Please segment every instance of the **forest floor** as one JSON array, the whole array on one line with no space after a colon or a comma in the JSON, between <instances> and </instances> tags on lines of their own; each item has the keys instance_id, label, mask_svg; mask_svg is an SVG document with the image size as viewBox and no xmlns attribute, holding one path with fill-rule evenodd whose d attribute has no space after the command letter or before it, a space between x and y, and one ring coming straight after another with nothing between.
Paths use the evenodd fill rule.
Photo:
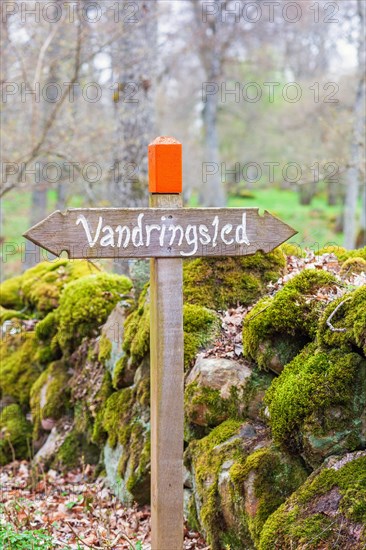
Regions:
<instances>
[{"instance_id":1,"label":"forest floor","mask_svg":"<svg viewBox=\"0 0 366 550\"><path fill-rule=\"evenodd\" d=\"M59 548L65 550L103 549L108 550L150 550L150 506L127 508L114 496L101 478L93 481L93 468L87 465L84 471L75 470L62 474L53 470L42 472L27 461L12 463L2 468L0 475L0 548L7 550L51 550ZM184 550L209 550L209 547L199 534L185 528Z\"/></svg>"}]
</instances>

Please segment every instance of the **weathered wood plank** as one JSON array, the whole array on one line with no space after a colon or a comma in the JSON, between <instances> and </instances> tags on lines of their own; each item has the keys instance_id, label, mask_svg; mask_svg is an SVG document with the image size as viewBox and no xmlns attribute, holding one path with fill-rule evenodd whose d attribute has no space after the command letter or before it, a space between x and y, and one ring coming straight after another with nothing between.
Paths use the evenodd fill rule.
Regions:
<instances>
[{"instance_id":1,"label":"weathered wood plank","mask_svg":"<svg viewBox=\"0 0 366 550\"><path fill-rule=\"evenodd\" d=\"M182 259L151 259L151 352L151 484L152 550L181 550L183 546L183 430L184 423L183 400L184 393L183 336ZM167 206L182 207L181 195L152 195L151 206Z\"/></svg>"},{"instance_id":2,"label":"weathered wood plank","mask_svg":"<svg viewBox=\"0 0 366 550\"><path fill-rule=\"evenodd\" d=\"M180 258L202 256L240 256L254 253L259 250L268 252L297 233L292 228L267 212L260 216L257 208L175 208L162 199L159 203L160 208L130 209L109 208L105 209L70 209L63 213L57 211L28 231L25 237L54 254L59 255L65 250L71 258L152 258Z\"/></svg>"}]
</instances>

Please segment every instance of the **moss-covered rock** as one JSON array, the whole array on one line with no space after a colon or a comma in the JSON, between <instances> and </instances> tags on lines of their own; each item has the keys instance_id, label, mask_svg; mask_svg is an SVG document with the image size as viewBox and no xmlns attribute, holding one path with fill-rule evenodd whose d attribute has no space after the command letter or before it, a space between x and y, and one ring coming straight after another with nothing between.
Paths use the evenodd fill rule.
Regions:
<instances>
[{"instance_id":1,"label":"moss-covered rock","mask_svg":"<svg viewBox=\"0 0 366 550\"><path fill-rule=\"evenodd\" d=\"M184 299L186 303L200 305L214 310L225 309L239 303L245 305L254 303L265 291L267 283L278 279L285 268L285 257L282 251L278 249L268 254L259 253L249 256L242 257L208 258L202 258L186 261L184 265Z\"/></svg>"},{"instance_id":2,"label":"moss-covered rock","mask_svg":"<svg viewBox=\"0 0 366 550\"><path fill-rule=\"evenodd\" d=\"M81 433L76 430L72 430L66 437L57 452L57 453L52 463L53 468L69 469L77 467L87 464L97 464L100 457L100 450L88 440L85 434Z\"/></svg>"},{"instance_id":3,"label":"moss-covered rock","mask_svg":"<svg viewBox=\"0 0 366 550\"><path fill-rule=\"evenodd\" d=\"M59 298L62 290L67 283L86 275L97 272L97 269L90 262L78 260L59 259L51 262L43 262L26 271L20 276L4 281L0 286L0 303L3 307L18 309L26 308L30 311L36 311L37 315L41 317L46 313L56 308L59 303Z\"/></svg>"},{"instance_id":4,"label":"moss-covered rock","mask_svg":"<svg viewBox=\"0 0 366 550\"><path fill-rule=\"evenodd\" d=\"M324 312L319 324L318 337L321 344L326 346L340 348L351 351L355 348L366 356L366 287L364 286L344 295L340 298L331 302ZM329 318L333 329L328 324Z\"/></svg>"},{"instance_id":5,"label":"moss-covered rock","mask_svg":"<svg viewBox=\"0 0 366 550\"><path fill-rule=\"evenodd\" d=\"M127 318L124 325L123 355L117 362L114 368L113 379L114 388L118 389L130 385L137 369L150 350L150 298L149 287L146 286L139 299L137 307ZM184 360L185 370L189 369L195 359L198 352L213 341L219 333L219 317L215 312L203 307L189 304L184 304L183 309L184 353Z\"/></svg>"},{"instance_id":6,"label":"moss-covered rock","mask_svg":"<svg viewBox=\"0 0 366 550\"><path fill-rule=\"evenodd\" d=\"M1 325L6 321L8 321L16 319L26 319L27 317L24 313L11 309L4 308L3 306L0 306L0 325Z\"/></svg>"},{"instance_id":7,"label":"moss-covered rock","mask_svg":"<svg viewBox=\"0 0 366 550\"><path fill-rule=\"evenodd\" d=\"M119 482L121 486L119 491L127 502L135 500L142 504L149 502L150 498L150 443L149 422L150 418L149 409L149 378L142 378L139 383L132 388L125 388L113 393L107 400L102 417L102 427L108 437L107 445L110 450L117 449L117 455L118 465L114 474L115 478L112 482L112 486ZM106 464L107 472L110 466ZM112 453L107 453L107 457Z\"/></svg>"},{"instance_id":8,"label":"moss-covered rock","mask_svg":"<svg viewBox=\"0 0 366 550\"><path fill-rule=\"evenodd\" d=\"M295 243L290 243L286 242L281 245L280 248L286 256L294 256L299 258L303 258L306 257L306 251L299 245Z\"/></svg>"},{"instance_id":9,"label":"moss-covered rock","mask_svg":"<svg viewBox=\"0 0 366 550\"><path fill-rule=\"evenodd\" d=\"M22 298L21 290L22 276L18 276L11 278L4 281L0 284L0 305L6 308L13 309L21 309L23 303Z\"/></svg>"},{"instance_id":10,"label":"moss-covered rock","mask_svg":"<svg viewBox=\"0 0 366 550\"><path fill-rule=\"evenodd\" d=\"M207 437L191 443L186 454L186 459L194 473L195 501L198 520L213 550L218 550L229 546L232 550L255 549L263 524L272 512L305 480L307 473L301 463L272 446L268 437L268 433L262 424L249 422L244 423L232 420L228 420L213 430Z\"/></svg>"},{"instance_id":11,"label":"moss-covered rock","mask_svg":"<svg viewBox=\"0 0 366 550\"><path fill-rule=\"evenodd\" d=\"M337 284L337 280L330 274L324 271L306 270L292 278L274 297L267 297L260 300L245 318L243 326L243 343L244 355L255 360L259 367L272 370L277 373L281 372L284 365L291 361L304 346L315 338L319 318L324 309L324 301L318 299L318 294L321 289L328 290Z\"/></svg>"},{"instance_id":12,"label":"moss-covered rock","mask_svg":"<svg viewBox=\"0 0 366 550\"><path fill-rule=\"evenodd\" d=\"M121 298L131 290L131 283L129 279L123 276L103 273L86 276L70 283L66 286L60 298L60 305L58 309L58 340L62 351L67 354L78 347L84 337L96 336L113 308Z\"/></svg>"},{"instance_id":13,"label":"moss-covered rock","mask_svg":"<svg viewBox=\"0 0 366 550\"><path fill-rule=\"evenodd\" d=\"M115 369L114 376L114 384L116 388L120 387L118 381L123 375L123 370L127 368L130 370L135 371L138 366L150 349L150 296L149 287L146 286L140 296L137 307L126 319L124 327L124 334L123 349L125 355Z\"/></svg>"},{"instance_id":14,"label":"moss-covered rock","mask_svg":"<svg viewBox=\"0 0 366 550\"><path fill-rule=\"evenodd\" d=\"M258 549L263 550L290 550L294 548L306 548L310 550L316 550L322 548L342 548L356 550L364 550L366 543L366 451L346 454L342 459L338 456L329 458L321 469L313 473L305 483L283 504L270 516L263 528Z\"/></svg>"},{"instance_id":15,"label":"moss-covered rock","mask_svg":"<svg viewBox=\"0 0 366 550\"><path fill-rule=\"evenodd\" d=\"M56 335L58 327L58 321L57 314L56 310L47 314L42 320L38 322L35 328L35 332L37 337L39 341L49 341L52 337Z\"/></svg>"},{"instance_id":16,"label":"moss-covered rock","mask_svg":"<svg viewBox=\"0 0 366 550\"><path fill-rule=\"evenodd\" d=\"M4 465L9 462L16 459L31 459L31 437L32 429L31 425L26 419L19 405L15 404L11 404L4 408L0 414L0 465Z\"/></svg>"},{"instance_id":17,"label":"moss-covered rock","mask_svg":"<svg viewBox=\"0 0 366 550\"><path fill-rule=\"evenodd\" d=\"M43 370L39 360L39 344L33 332L23 332L13 335L10 334L0 341L0 356L1 366L0 389L3 396L7 395L12 397L21 405L27 407L29 404L29 398L31 387Z\"/></svg>"},{"instance_id":18,"label":"moss-covered rock","mask_svg":"<svg viewBox=\"0 0 366 550\"><path fill-rule=\"evenodd\" d=\"M67 384L70 377L67 371L67 366L60 360L59 362L51 363L48 367L39 377L33 385L30 394L30 404L32 416L33 432L35 440L39 437L41 429L49 430L48 426L52 424L62 416L70 406L69 400L70 396L70 389Z\"/></svg>"},{"instance_id":19,"label":"moss-covered rock","mask_svg":"<svg viewBox=\"0 0 366 550\"><path fill-rule=\"evenodd\" d=\"M245 395L252 372L249 367L229 359L219 359L199 357L196 362L186 381L185 398L185 414L187 422L201 426L210 427L216 426L228 418L238 419L243 418L246 408L246 402Z\"/></svg>"},{"instance_id":20,"label":"moss-covered rock","mask_svg":"<svg viewBox=\"0 0 366 550\"><path fill-rule=\"evenodd\" d=\"M270 417L269 421L275 441L293 451L299 452L313 468L318 466L327 455L354 450L366 445L366 361L357 353L345 353L340 350L324 351L311 344L290 363L286 366L281 375L275 379L266 394L265 401L268 405Z\"/></svg>"},{"instance_id":21,"label":"moss-covered rock","mask_svg":"<svg viewBox=\"0 0 366 550\"><path fill-rule=\"evenodd\" d=\"M341 269L341 275L345 277L352 275L358 275L356 274L366 273L366 259L359 257L353 257L348 259L342 264Z\"/></svg>"},{"instance_id":22,"label":"moss-covered rock","mask_svg":"<svg viewBox=\"0 0 366 550\"><path fill-rule=\"evenodd\" d=\"M204 307L188 304L184 304L183 309L184 350L184 366L186 371L190 368L195 359L198 352L208 346L218 337L220 328L219 317L215 312Z\"/></svg>"},{"instance_id":23,"label":"moss-covered rock","mask_svg":"<svg viewBox=\"0 0 366 550\"><path fill-rule=\"evenodd\" d=\"M248 457L244 456L233 464L229 471L229 478L225 480L228 486L229 502L229 508L233 517L239 517L245 511L243 519L246 523L254 545L257 549L261 532L264 524L268 518L284 501L290 495L306 480L308 473L299 459L283 452L274 446L270 444L253 451ZM231 545L232 550L241 550L242 547L238 539L236 546ZM219 490L222 497L223 489L223 482ZM235 524L232 526L235 533Z\"/></svg>"}]
</instances>

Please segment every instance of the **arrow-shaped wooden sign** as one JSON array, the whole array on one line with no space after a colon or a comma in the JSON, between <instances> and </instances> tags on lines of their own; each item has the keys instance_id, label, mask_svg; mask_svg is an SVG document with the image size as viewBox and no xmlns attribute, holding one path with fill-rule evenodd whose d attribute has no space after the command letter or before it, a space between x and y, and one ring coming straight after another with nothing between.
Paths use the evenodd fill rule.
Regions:
<instances>
[{"instance_id":1,"label":"arrow-shaped wooden sign","mask_svg":"<svg viewBox=\"0 0 366 550\"><path fill-rule=\"evenodd\" d=\"M261 217L257 208L151 208L129 209L107 208L105 209L70 209L63 213L58 210L30 229L24 236L57 256L66 251L70 258L180 258L200 256L239 256L252 254L259 250L269 252L297 233L292 228L266 211Z\"/></svg>"}]
</instances>

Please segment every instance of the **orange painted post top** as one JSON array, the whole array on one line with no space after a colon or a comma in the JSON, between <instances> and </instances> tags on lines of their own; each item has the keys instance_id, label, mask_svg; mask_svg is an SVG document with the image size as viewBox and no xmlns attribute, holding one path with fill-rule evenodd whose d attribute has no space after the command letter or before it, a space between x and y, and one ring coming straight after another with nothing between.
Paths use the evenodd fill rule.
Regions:
<instances>
[{"instance_id":1,"label":"orange painted post top","mask_svg":"<svg viewBox=\"0 0 366 550\"><path fill-rule=\"evenodd\" d=\"M149 167L149 193L172 194L182 192L182 144L172 137L168 137L162 136L157 138L150 144L148 149Z\"/></svg>"}]
</instances>

